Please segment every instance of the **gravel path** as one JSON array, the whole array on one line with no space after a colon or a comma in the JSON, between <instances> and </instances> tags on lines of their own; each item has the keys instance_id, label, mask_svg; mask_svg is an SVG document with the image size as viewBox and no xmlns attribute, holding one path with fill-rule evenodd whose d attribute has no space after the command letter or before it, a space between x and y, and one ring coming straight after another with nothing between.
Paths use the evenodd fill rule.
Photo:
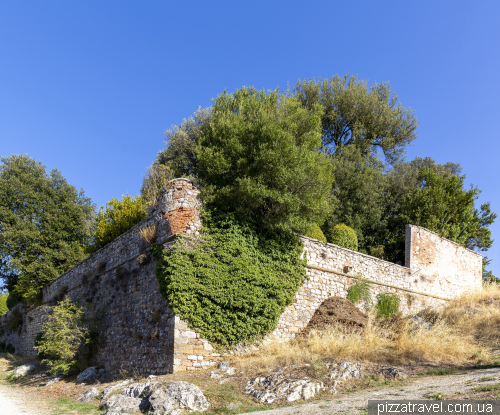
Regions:
<instances>
[{"instance_id":1,"label":"gravel path","mask_svg":"<svg viewBox=\"0 0 500 415\"><path fill-rule=\"evenodd\" d=\"M47 413L44 409L38 408L37 400L33 400L26 392L14 387L5 386L0 384L0 415L46 415Z\"/></svg>"},{"instance_id":2,"label":"gravel path","mask_svg":"<svg viewBox=\"0 0 500 415\"><path fill-rule=\"evenodd\" d=\"M457 392L464 393L473 389L478 386L478 381L486 376L493 378L488 381L480 382L481 386L500 382L500 368L493 368L484 370L475 370L466 374L460 375L439 376L431 378L416 379L407 385L399 387L384 387L376 391L361 391L346 395L339 396L338 399L309 403L283 408L256 412L252 412L251 415L290 415L294 414L309 415L322 415L333 414L345 411L350 410L349 414L353 414L365 411L369 400L377 400L381 399L396 400L407 400L426 399L426 394L431 394L442 393L450 399Z\"/></svg>"}]
</instances>

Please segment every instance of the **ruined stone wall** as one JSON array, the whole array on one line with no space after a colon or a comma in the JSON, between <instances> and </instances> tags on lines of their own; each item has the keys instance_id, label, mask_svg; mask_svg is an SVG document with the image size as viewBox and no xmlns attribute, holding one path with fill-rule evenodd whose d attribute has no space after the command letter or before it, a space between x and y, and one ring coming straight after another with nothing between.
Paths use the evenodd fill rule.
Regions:
<instances>
[{"instance_id":1,"label":"ruined stone wall","mask_svg":"<svg viewBox=\"0 0 500 415\"><path fill-rule=\"evenodd\" d=\"M451 299L471 290L480 289L481 285L482 256L421 227L406 226L406 245L407 255L406 266L399 265L331 244L326 244L310 238L302 237L304 244L304 253L307 258L307 280L295 296L293 302L282 315L275 330L271 335L279 337L293 337L305 328L314 313L324 300L332 296L346 297L348 288L360 280L353 277L359 275L371 282L371 292L373 301L379 293L389 292L398 294L400 298L400 310L404 313L414 313L426 307L436 307L445 303L446 299ZM358 307L363 308L363 302Z\"/></svg>"},{"instance_id":2,"label":"ruined stone wall","mask_svg":"<svg viewBox=\"0 0 500 415\"><path fill-rule=\"evenodd\" d=\"M6 327L15 314L21 315L21 323L13 330L5 330L0 340L15 347L18 354L35 355L34 338L40 331L49 306L66 295L91 309L102 310L101 337L96 361L113 374L122 370L141 373L165 373L173 371L176 343L182 344L185 324L175 317L160 293L155 271L156 262L148 252L150 246L139 236L139 231L147 226L155 226L157 230L156 238L158 243L169 244L172 236L181 233L186 235L195 234L200 230L198 189L190 180L176 179L162 193L157 208L151 211L147 218L43 288L42 306L29 308L20 304L0 319L0 325ZM180 349L179 358L191 367L193 362ZM203 353L197 351L196 362L201 362L197 357ZM194 351L192 346L188 351Z\"/></svg>"},{"instance_id":3,"label":"ruined stone wall","mask_svg":"<svg viewBox=\"0 0 500 415\"><path fill-rule=\"evenodd\" d=\"M21 321L15 328L0 332L0 341L14 345L18 354L35 355L34 338L40 332L49 307L66 295L91 309L102 310L101 338L96 359L97 363L112 373L123 371L149 374L205 368L214 365L221 357L206 340L173 313L159 291L159 286L155 273L156 262L149 254L149 245L140 236L139 231L149 225L157 228L156 241L168 247L175 234L194 235L200 230L198 189L189 179L174 179L162 193L157 206L146 219L44 287L42 306L29 308L20 304L0 318L0 325L5 328L16 315ZM415 312L425 307L436 306L467 291L481 287L481 256L420 227L408 226L406 230L406 266L398 265L334 245L303 237L304 253L307 259L307 279L280 318L272 336L289 338L304 329L314 313L324 300L332 296L346 297L348 288L359 280L354 276L359 275L371 281L373 299L380 292L394 292L400 296L403 313Z\"/></svg>"},{"instance_id":4,"label":"ruined stone wall","mask_svg":"<svg viewBox=\"0 0 500 415\"><path fill-rule=\"evenodd\" d=\"M421 227L413 225L407 225L406 229L405 252L405 265L413 270L416 277L413 281L415 289L431 293L440 293L449 298L455 297L465 290L471 290L480 288L482 283L482 255L463 247L456 243L441 237L435 233Z\"/></svg>"}]
</instances>

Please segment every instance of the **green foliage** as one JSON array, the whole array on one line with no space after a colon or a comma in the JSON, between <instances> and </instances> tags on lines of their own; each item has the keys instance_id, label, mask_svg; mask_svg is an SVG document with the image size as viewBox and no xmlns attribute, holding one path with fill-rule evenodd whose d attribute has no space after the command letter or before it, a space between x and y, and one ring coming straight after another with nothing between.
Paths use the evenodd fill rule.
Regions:
<instances>
[{"instance_id":1,"label":"green foliage","mask_svg":"<svg viewBox=\"0 0 500 415\"><path fill-rule=\"evenodd\" d=\"M23 155L13 155L9 157L2 157L0 167L0 278L4 279L5 286L10 292L14 292L24 301L35 303L40 299L41 288L46 284L82 260L85 256L82 247L86 245L91 237L93 230L94 207L89 198L68 183L58 170L53 170L48 175L43 164Z\"/></svg>"},{"instance_id":2,"label":"green foliage","mask_svg":"<svg viewBox=\"0 0 500 415\"><path fill-rule=\"evenodd\" d=\"M377 317L382 318L388 318L392 316L399 311L400 301L400 296L394 293L379 293L377 296L377 303L375 307L377 313Z\"/></svg>"},{"instance_id":3,"label":"green foliage","mask_svg":"<svg viewBox=\"0 0 500 415\"><path fill-rule=\"evenodd\" d=\"M327 235L336 224L342 223L354 229L357 233L359 248L364 249L376 244L376 237L383 226L382 219L384 211L384 197L386 182L383 172L384 166L376 157L369 154L364 156L359 149L352 145L341 147L333 157L333 173L335 181L332 190L332 211L323 227Z\"/></svg>"},{"instance_id":4,"label":"green foliage","mask_svg":"<svg viewBox=\"0 0 500 415\"><path fill-rule=\"evenodd\" d=\"M330 243L355 251L357 251L358 247L358 241L356 232L350 227L344 224L338 224L331 229L327 234L327 238Z\"/></svg>"},{"instance_id":5,"label":"green foliage","mask_svg":"<svg viewBox=\"0 0 500 415\"><path fill-rule=\"evenodd\" d=\"M165 132L165 140L166 148L158 153L156 160L154 164L166 166L174 171L176 177L182 177L191 179L199 184L203 184L197 173L197 159L195 155L195 150L202 135L203 129L209 123L211 108L199 109L188 120L184 119L183 123L179 126L174 126Z\"/></svg>"},{"instance_id":6,"label":"green foliage","mask_svg":"<svg viewBox=\"0 0 500 415\"><path fill-rule=\"evenodd\" d=\"M94 243L87 249L92 253L103 247L147 217L147 208L143 198L139 196L132 198L128 195L122 195L122 199L113 198L104 206L100 208L97 218L97 228L94 237Z\"/></svg>"},{"instance_id":7,"label":"green foliage","mask_svg":"<svg viewBox=\"0 0 500 415\"><path fill-rule=\"evenodd\" d=\"M324 243L328 242L325 236L320 227L316 224L314 224L314 226L310 231L305 234L306 237L309 237L320 241Z\"/></svg>"},{"instance_id":8,"label":"green foliage","mask_svg":"<svg viewBox=\"0 0 500 415\"><path fill-rule=\"evenodd\" d=\"M43 358L50 368L51 373L61 372L67 374L70 369L74 367L82 368L87 365L92 352L95 347L96 335L96 316L90 317L86 317L83 308L76 303L71 301L67 295L59 304L53 307L51 313L43 324L42 328L42 332L38 334L34 346L37 351L39 356ZM86 311L92 315L92 312Z\"/></svg>"},{"instance_id":9,"label":"green foliage","mask_svg":"<svg viewBox=\"0 0 500 415\"><path fill-rule=\"evenodd\" d=\"M15 347L10 344L5 345L7 344L4 342L0 342L0 353L7 353L14 354L15 352Z\"/></svg>"},{"instance_id":10,"label":"green foliage","mask_svg":"<svg viewBox=\"0 0 500 415\"><path fill-rule=\"evenodd\" d=\"M169 181L175 178L174 170L171 168L162 164L154 164L147 168L147 173L144 177L141 187L141 195L147 207L156 207L159 195L163 187L165 187Z\"/></svg>"},{"instance_id":11,"label":"green foliage","mask_svg":"<svg viewBox=\"0 0 500 415\"><path fill-rule=\"evenodd\" d=\"M257 223L265 229L282 229L305 233L316 223L323 223L329 208L327 198L332 186L331 163L324 153L320 153L321 142L320 105L315 105L308 109L303 108L297 100L276 92L257 91L253 88L243 88L232 94L225 92L215 100L210 115L194 153L197 161L197 173L203 184L202 196L212 207L220 212L235 212L238 217Z\"/></svg>"},{"instance_id":12,"label":"green foliage","mask_svg":"<svg viewBox=\"0 0 500 415\"><path fill-rule=\"evenodd\" d=\"M482 260L482 275L483 281L493 282L496 283L500 284L500 279L496 278L491 271L485 269L492 262L485 255Z\"/></svg>"},{"instance_id":13,"label":"green foliage","mask_svg":"<svg viewBox=\"0 0 500 415\"><path fill-rule=\"evenodd\" d=\"M475 186L468 190L463 189L465 176L458 176L454 175L447 178L440 175L430 168L422 168L418 176L421 185L405 197L402 203L402 217L405 222L421 226L437 233L442 237L449 239L461 245L471 249L478 248L485 251L492 246L491 232L489 227L493 222L497 215L491 211L489 203L482 204L479 210L475 209L474 202L478 197L480 192Z\"/></svg>"},{"instance_id":14,"label":"green foliage","mask_svg":"<svg viewBox=\"0 0 500 415\"><path fill-rule=\"evenodd\" d=\"M362 300L364 303L364 307L367 311L372 308L373 303L370 290L371 287L369 282L361 278L358 282L350 286L348 289L346 298L350 301L355 305Z\"/></svg>"},{"instance_id":15,"label":"green foliage","mask_svg":"<svg viewBox=\"0 0 500 415\"><path fill-rule=\"evenodd\" d=\"M319 103L323 108L322 118L323 144L330 152L337 152L344 146L356 145L365 156L369 153L376 153L379 149L383 151L387 160L394 162L403 154L406 146L416 138L417 120L412 110L403 108L398 102L398 96L391 92L389 82L375 83L369 89L365 81L360 81L354 76L347 75L342 77L336 75L329 79L299 81L295 87L294 94L302 103L305 107L310 108Z\"/></svg>"},{"instance_id":16,"label":"green foliage","mask_svg":"<svg viewBox=\"0 0 500 415\"><path fill-rule=\"evenodd\" d=\"M0 315L2 315L6 313L9 309L7 305L7 301L8 295L4 293L0 293Z\"/></svg>"},{"instance_id":17,"label":"green foliage","mask_svg":"<svg viewBox=\"0 0 500 415\"><path fill-rule=\"evenodd\" d=\"M237 222L232 215L221 215L214 219L205 214L202 235L197 239L182 239L171 249L165 249L154 243L151 250L157 261L156 273L160 286L160 291L175 314L187 321L190 327L197 329L201 336L211 342L223 345L234 344L268 334L275 328L279 317L293 298L305 277L305 260L300 259L302 246L297 236L291 233L280 232L265 236L246 224Z\"/></svg>"},{"instance_id":18,"label":"green foliage","mask_svg":"<svg viewBox=\"0 0 500 415\"><path fill-rule=\"evenodd\" d=\"M6 302L6 304L9 310L11 309L21 301L19 297L17 296L15 292L10 292L7 297Z\"/></svg>"}]
</instances>

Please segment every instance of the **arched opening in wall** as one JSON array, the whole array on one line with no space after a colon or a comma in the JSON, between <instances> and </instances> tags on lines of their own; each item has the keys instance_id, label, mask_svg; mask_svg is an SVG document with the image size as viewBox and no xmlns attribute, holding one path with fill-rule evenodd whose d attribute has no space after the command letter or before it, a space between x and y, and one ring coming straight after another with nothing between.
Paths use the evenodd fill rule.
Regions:
<instances>
[{"instance_id":1,"label":"arched opening in wall","mask_svg":"<svg viewBox=\"0 0 500 415\"><path fill-rule=\"evenodd\" d=\"M303 333L306 334L312 330L323 331L333 327L341 327L350 330L363 330L368 321L368 316L357 308L357 307L348 300L344 298L334 296L327 299L318 307L308 324Z\"/></svg>"}]
</instances>

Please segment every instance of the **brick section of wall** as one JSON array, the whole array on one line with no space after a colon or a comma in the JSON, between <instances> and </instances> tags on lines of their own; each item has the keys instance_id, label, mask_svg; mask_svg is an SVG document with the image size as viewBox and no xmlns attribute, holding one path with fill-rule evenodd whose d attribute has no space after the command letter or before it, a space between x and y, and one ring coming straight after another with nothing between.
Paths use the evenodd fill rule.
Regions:
<instances>
[{"instance_id":1,"label":"brick section of wall","mask_svg":"<svg viewBox=\"0 0 500 415\"><path fill-rule=\"evenodd\" d=\"M63 291L82 304L91 304L104 310L101 329L101 341L96 358L96 362L112 373L122 370L146 374L173 372L174 362L174 334L176 318L161 295L155 272L155 261L144 262L142 256L150 246L140 238L139 230L146 226L154 225L157 229L157 240L162 243L175 233L196 234L200 228L198 195L199 189L188 179L176 179L169 184L160 197L157 207L151 211L147 218L43 288L43 306L29 309L23 306L17 306L22 316L22 325L14 331L6 331L0 340L16 346L16 354L35 355L33 347L35 335L40 331L49 306L54 304L54 298ZM0 325L4 326L13 314L13 310L0 318ZM118 276L116 271L119 266L123 272Z\"/></svg>"},{"instance_id":2,"label":"brick section of wall","mask_svg":"<svg viewBox=\"0 0 500 415\"><path fill-rule=\"evenodd\" d=\"M441 237L437 234L419 226L406 225L405 265L413 270L418 276L414 281L414 286L421 291L432 293L442 292L444 297L452 297L465 290L480 289L482 282L482 255L463 247L456 243Z\"/></svg>"}]
</instances>

